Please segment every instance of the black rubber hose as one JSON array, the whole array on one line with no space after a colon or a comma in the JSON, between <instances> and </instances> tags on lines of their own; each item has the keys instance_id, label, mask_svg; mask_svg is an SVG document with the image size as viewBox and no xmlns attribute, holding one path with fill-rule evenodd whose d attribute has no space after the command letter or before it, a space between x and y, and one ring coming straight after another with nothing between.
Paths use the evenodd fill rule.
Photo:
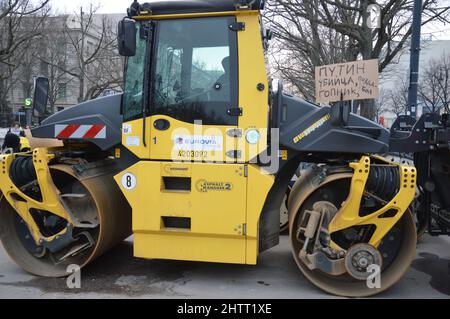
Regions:
<instances>
[{"instance_id":1,"label":"black rubber hose","mask_svg":"<svg viewBox=\"0 0 450 319\"><path fill-rule=\"evenodd\" d=\"M366 189L378 197L387 201L390 201L398 193L399 189L399 184L400 180L399 172L397 167L376 166L372 166L370 172L368 180L367 179Z\"/></svg>"},{"instance_id":2,"label":"black rubber hose","mask_svg":"<svg viewBox=\"0 0 450 319\"><path fill-rule=\"evenodd\" d=\"M32 157L17 157L12 163L10 169L10 176L12 180L17 187L21 187L37 179L35 170Z\"/></svg>"}]
</instances>

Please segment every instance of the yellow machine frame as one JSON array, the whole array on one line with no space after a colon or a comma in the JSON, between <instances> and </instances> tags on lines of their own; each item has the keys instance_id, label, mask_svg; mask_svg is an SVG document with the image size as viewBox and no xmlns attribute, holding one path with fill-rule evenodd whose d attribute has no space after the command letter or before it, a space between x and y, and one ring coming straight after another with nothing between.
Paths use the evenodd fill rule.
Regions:
<instances>
[{"instance_id":1,"label":"yellow machine frame","mask_svg":"<svg viewBox=\"0 0 450 319\"><path fill-rule=\"evenodd\" d=\"M261 174L258 167L252 165L232 164L170 163L141 161L115 177L125 196L132 207L135 256L149 258L175 259L250 264L255 264L258 253L258 220L264 204L263 200L248 200L252 198L266 198L268 193L274 182L274 178L269 175ZM185 178L189 180L192 189L183 191L167 189L164 182L165 178ZM164 217L188 218L191 224L190 228L169 228L164 223ZM130 173L138 177L135 189L130 191L124 188L121 182L122 176Z\"/></svg>"},{"instance_id":2,"label":"yellow machine frame","mask_svg":"<svg viewBox=\"0 0 450 319\"><path fill-rule=\"evenodd\" d=\"M8 202L17 212L29 227L31 234L37 245L45 241L50 242L54 239L67 233L67 227L56 235L48 237L43 236L31 214L32 209L47 211L52 213L67 220L71 225L75 223L59 197L60 192L53 183L48 164L51 159L54 158L54 154L49 154L48 149L44 148L36 148L29 154L21 154L18 156L32 156L38 182L42 196L42 201L38 201L24 194L14 183L10 177L10 170L12 161L16 158L17 154L7 155L0 156L0 160L2 167L0 174L0 183L2 186L2 192L4 197Z\"/></svg>"},{"instance_id":3,"label":"yellow machine frame","mask_svg":"<svg viewBox=\"0 0 450 319\"><path fill-rule=\"evenodd\" d=\"M359 225L372 225L376 226L374 233L368 243L377 248L383 238L401 218L406 211L413 200L416 192L416 168L402 165L398 165L401 181L400 189L396 196L387 203L382 208L375 212L362 217L359 214L361 200L364 194L367 180L370 172L371 160L369 156L363 156L359 162L350 164L354 171L351 183L350 194L330 223L328 230L330 234L342 230ZM342 248L332 241L330 246L335 249L342 250ZM392 212L392 215L387 213Z\"/></svg>"}]
</instances>

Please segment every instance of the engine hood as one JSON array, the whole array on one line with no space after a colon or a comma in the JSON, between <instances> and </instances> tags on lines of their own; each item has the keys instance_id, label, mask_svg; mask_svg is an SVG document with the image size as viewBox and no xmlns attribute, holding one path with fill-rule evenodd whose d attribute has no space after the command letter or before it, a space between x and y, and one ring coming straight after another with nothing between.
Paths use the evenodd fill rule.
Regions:
<instances>
[{"instance_id":1,"label":"engine hood","mask_svg":"<svg viewBox=\"0 0 450 319\"><path fill-rule=\"evenodd\" d=\"M32 130L32 136L36 138L55 138L60 140L81 142L83 141L94 144L102 150L107 150L121 143L121 135L122 117L121 112L122 94L118 94L89 101L76 105L54 114L43 121L40 126Z\"/></svg>"}]
</instances>

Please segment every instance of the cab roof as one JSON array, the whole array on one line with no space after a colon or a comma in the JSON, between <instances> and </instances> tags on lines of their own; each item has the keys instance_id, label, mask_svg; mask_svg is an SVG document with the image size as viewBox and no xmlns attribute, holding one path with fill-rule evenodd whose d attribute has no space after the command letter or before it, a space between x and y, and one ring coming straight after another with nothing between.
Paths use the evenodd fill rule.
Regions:
<instances>
[{"instance_id":1,"label":"cab roof","mask_svg":"<svg viewBox=\"0 0 450 319\"><path fill-rule=\"evenodd\" d=\"M136 1L135 0L128 10L128 14L130 17L142 15L158 15L181 14L198 13L221 12L234 11L240 9L260 10L263 9L265 1L263 0L151 0L141 4Z\"/></svg>"}]
</instances>

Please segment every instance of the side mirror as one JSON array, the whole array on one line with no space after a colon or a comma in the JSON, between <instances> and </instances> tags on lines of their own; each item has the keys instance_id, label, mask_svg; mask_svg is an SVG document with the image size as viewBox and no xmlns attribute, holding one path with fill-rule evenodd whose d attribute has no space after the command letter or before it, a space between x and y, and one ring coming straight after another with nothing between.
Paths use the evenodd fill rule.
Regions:
<instances>
[{"instance_id":1,"label":"side mirror","mask_svg":"<svg viewBox=\"0 0 450 319\"><path fill-rule=\"evenodd\" d=\"M121 56L128 57L134 56L136 53L136 24L134 20L128 18L124 18L123 20L119 22L118 27L118 43L119 53Z\"/></svg>"},{"instance_id":2,"label":"side mirror","mask_svg":"<svg viewBox=\"0 0 450 319\"><path fill-rule=\"evenodd\" d=\"M351 110L351 106L350 102L348 102L340 101L333 104L332 104L330 112L331 118L331 124L334 126L340 127L344 127L348 125Z\"/></svg>"},{"instance_id":3,"label":"side mirror","mask_svg":"<svg viewBox=\"0 0 450 319\"><path fill-rule=\"evenodd\" d=\"M44 77L37 77L35 80L34 87L33 110L33 115L36 117L41 117L46 115L48 98L49 90L49 82L48 78Z\"/></svg>"}]
</instances>

